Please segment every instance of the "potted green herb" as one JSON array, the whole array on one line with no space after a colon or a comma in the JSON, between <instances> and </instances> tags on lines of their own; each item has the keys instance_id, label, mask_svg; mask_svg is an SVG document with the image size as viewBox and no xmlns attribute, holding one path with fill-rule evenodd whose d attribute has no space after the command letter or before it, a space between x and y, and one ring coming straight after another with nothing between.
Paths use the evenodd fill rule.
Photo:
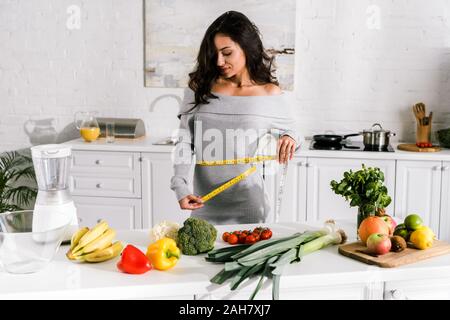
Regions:
<instances>
[{"instance_id":1,"label":"potted green herb","mask_svg":"<svg viewBox=\"0 0 450 320\"><path fill-rule=\"evenodd\" d=\"M362 163L362 169L354 172L351 170L344 172L344 178L339 182L334 180L330 183L332 189L335 193L344 197L346 201L350 201L350 207L358 207L357 228L363 219L371 215L375 215L386 207L391 203L391 198L388 194L388 190L384 184L384 173L378 168L365 167Z\"/></svg>"},{"instance_id":2,"label":"potted green herb","mask_svg":"<svg viewBox=\"0 0 450 320\"><path fill-rule=\"evenodd\" d=\"M36 197L37 191L33 185L36 185L36 181L35 174L31 158L16 151L0 154L0 212L22 210L24 206L29 206ZM23 183L26 182L33 186L26 185Z\"/></svg>"}]
</instances>

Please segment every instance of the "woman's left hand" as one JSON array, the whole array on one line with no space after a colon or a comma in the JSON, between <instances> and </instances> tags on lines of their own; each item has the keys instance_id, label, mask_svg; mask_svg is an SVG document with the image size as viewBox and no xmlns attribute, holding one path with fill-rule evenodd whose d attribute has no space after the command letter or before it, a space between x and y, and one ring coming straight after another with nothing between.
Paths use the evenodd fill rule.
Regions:
<instances>
[{"instance_id":1,"label":"woman's left hand","mask_svg":"<svg viewBox=\"0 0 450 320\"><path fill-rule=\"evenodd\" d=\"M289 136L286 135L281 137L278 141L278 149L279 163L287 163L288 160L292 160L293 157L295 152L295 147L296 143L294 139Z\"/></svg>"}]
</instances>

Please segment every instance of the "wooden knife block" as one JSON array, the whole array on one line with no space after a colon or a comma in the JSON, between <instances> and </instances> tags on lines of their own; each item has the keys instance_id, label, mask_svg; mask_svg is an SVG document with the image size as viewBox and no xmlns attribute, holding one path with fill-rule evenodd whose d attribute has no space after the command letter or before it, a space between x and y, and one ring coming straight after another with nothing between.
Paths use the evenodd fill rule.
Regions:
<instances>
[{"instance_id":1,"label":"wooden knife block","mask_svg":"<svg viewBox=\"0 0 450 320\"><path fill-rule=\"evenodd\" d=\"M431 142L431 123L430 123L426 125L422 125L418 123L417 122L416 139L416 143L423 142Z\"/></svg>"}]
</instances>

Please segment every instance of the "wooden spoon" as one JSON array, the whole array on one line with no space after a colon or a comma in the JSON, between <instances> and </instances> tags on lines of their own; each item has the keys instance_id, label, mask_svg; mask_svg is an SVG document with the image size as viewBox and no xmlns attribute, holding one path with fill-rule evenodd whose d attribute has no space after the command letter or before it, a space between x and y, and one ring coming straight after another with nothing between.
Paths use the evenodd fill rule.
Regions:
<instances>
[{"instance_id":1,"label":"wooden spoon","mask_svg":"<svg viewBox=\"0 0 450 320\"><path fill-rule=\"evenodd\" d=\"M419 103L419 110L421 118L423 119L426 115L425 105L423 103Z\"/></svg>"},{"instance_id":2,"label":"wooden spoon","mask_svg":"<svg viewBox=\"0 0 450 320\"><path fill-rule=\"evenodd\" d=\"M425 112L425 105L421 102L415 104L417 114L420 126L421 125L425 124L423 120L426 115Z\"/></svg>"},{"instance_id":3,"label":"wooden spoon","mask_svg":"<svg viewBox=\"0 0 450 320\"><path fill-rule=\"evenodd\" d=\"M413 112L417 121L419 124L420 126L421 124L421 119L419 113L418 106L417 104L413 106Z\"/></svg>"},{"instance_id":4,"label":"wooden spoon","mask_svg":"<svg viewBox=\"0 0 450 320\"><path fill-rule=\"evenodd\" d=\"M412 107L414 115L417 121L419 121L419 118L417 110L417 106L415 105L412 106Z\"/></svg>"}]
</instances>

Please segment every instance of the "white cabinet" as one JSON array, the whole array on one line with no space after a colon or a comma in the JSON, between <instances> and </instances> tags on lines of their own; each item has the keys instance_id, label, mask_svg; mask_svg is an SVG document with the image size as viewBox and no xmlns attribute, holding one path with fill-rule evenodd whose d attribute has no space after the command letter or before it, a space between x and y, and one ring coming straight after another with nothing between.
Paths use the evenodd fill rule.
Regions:
<instances>
[{"instance_id":1,"label":"white cabinet","mask_svg":"<svg viewBox=\"0 0 450 320\"><path fill-rule=\"evenodd\" d=\"M69 183L72 195L87 196L94 196L117 197L140 198L141 194L140 169L139 161L140 153L110 152L73 151L72 162Z\"/></svg>"},{"instance_id":2,"label":"white cabinet","mask_svg":"<svg viewBox=\"0 0 450 320\"><path fill-rule=\"evenodd\" d=\"M396 217L403 218L412 213L418 214L424 219L424 223L434 230L437 234L439 230L440 203L441 195L441 179L442 165L441 161L410 161L398 160L396 170L397 174L396 185ZM448 198L448 194L445 198Z\"/></svg>"},{"instance_id":3,"label":"white cabinet","mask_svg":"<svg viewBox=\"0 0 450 320\"><path fill-rule=\"evenodd\" d=\"M385 184L392 199L392 203L388 206L387 211L393 211L394 206L395 174L395 160L378 160L356 159L341 159L319 158L308 158L307 167L307 174L308 178L307 187L307 222L323 221L330 218L350 220L354 218L356 222L357 211L356 207L350 207L348 202L341 196L334 193L331 188L330 182L333 180L340 181L343 177L344 172L350 170L356 171L361 169L363 163L368 167L379 167L384 174L385 178Z\"/></svg>"},{"instance_id":4,"label":"white cabinet","mask_svg":"<svg viewBox=\"0 0 450 320\"><path fill-rule=\"evenodd\" d=\"M141 228L141 199L129 199L98 197L90 197L72 196L75 203L80 226L86 226L91 227L98 223L101 220L106 220L110 226L116 229L136 229Z\"/></svg>"},{"instance_id":5,"label":"white cabinet","mask_svg":"<svg viewBox=\"0 0 450 320\"><path fill-rule=\"evenodd\" d=\"M349 220L356 219L358 209L350 207L348 202L341 196L334 193L331 188L330 182L333 180L340 181L343 177L343 173L351 169L355 171L361 169L362 163L369 167L379 167L385 176L385 184L392 199L391 203L387 209L389 214L394 215L395 191L395 160L376 160L360 159L303 157L293 159L289 164L288 173L284 188L280 218L280 222L287 221L312 222L324 221L331 218ZM280 169L275 176L270 176L266 177L266 187L270 190L269 194L272 205L274 209L277 198L280 176Z\"/></svg>"},{"instance_id":6,"label":"white cabinet","mask_svg":"<svg viewBox=\"0 0 450 320\"><path fill-rule=\"evenodd\" d=\"M280 212L280 214L278 222L301 221L306 221L306 184L307 180L306 171L306 158L302 157L300 158L295 158L289 162L286 178L284 182ZM272 164L273 167L266 165L264 171L265 187L270 200L271 212L269 222L276 222L274 218L276 204L279 192L282 166Z\"/></svg>"},{"instance_id":7,"label":"white cabinet","mask_svg":"<svg viewBox=\"0 0 450 320\"><path fill-rule=\"evenodd\" d=\"M438 278L440 279L435 279L399 281L390 281L385 283L384 298L386 300L442 300L450 300L450 278Z\"/></svg>"},{"instance_id":8,"label":"white cabinet","mask_svg":"<svg viewBox=\"0 0 450 320\"><path fill-rule=\"evenodd\" d=\"M324 285L311 287L297 288L280 288L280 300L378 300L383 299L382 283L363 283L335 285ZM235 291L196 295L195 300L248 300L252 293L256 285L256 281L254 284L243 287ZM256 300L272 300L272 289L271 285L259 291L255 299Z\"/></svg>"},{"instance_id":9,"label":"white cabinet","mask_svg":"<svg viewBox=\"0 0 450 320\"><path fill-rule=\"evenodd\" d=\"M78 215L81 220L80 225L92 226L102 217L113 226L124 229L143 228L150 228L155 224L165 220L181 223L190 215L190 211L181 210L174 193L170 188L170 179L173 174L173 166L170 153L109 152L93 151L84 151L74 150L72 164L69 180L69 185L78 211Z\"/></svg>"},{"instance_id":10,"label":"white cabinet","mask_svg":"<svg viewBox=\"0 0 450 320\"><path fill-rule=\"evenodd\" d=\"M330 184L331 180L341 181L344 171L360 169L362 164L373 167L378 167L385 173L385 183L392 201L386 212L401 219L410 213L416 213L422 216L427 224L444 240L450 241L450 162L434 161L421 161L308 157L295 157L289 164L287 177L284 183L279 222L288 222L293 221L314 223L331 218L355 221L358 209L350 207L346 200L332 191ZM100 216L111 215L108 221L115 220L114 213L122 208L124 212L115 223L124 228L148 228L164 220L169 220L181 223L190 215L190 211L181 210L174 193L170 188L170 179L173 174L173 165L170 152L137 152L82 150L74 149L69 184L76 206L82 206L78 213L86 221L96 222ZM264 171L264 182L271 206L268 222L275 222L274 216L282 170L278 165L266 164ZM120 204L113 211L116 201Z\"/></svg>"},{"instance_id":11,"label":"white cabinet","mask_svg":"<svg viewBox=\"0 0 450 320\"><path fill-rule=\"evenodd\" d=\"M441 197L440 214L440 225L439 234L441 239L448 241L450 241L450 162L443 162L442 171Z\"/></svg>"},{"instance_id":12,"label":"white cabinet","mask_svg":"<svg viewBox=\"0 0 450 320\"><path fill-rule=\"evenodd\" d=\"M170 188L170 179L173 175L173 166L170 153L142 153L142 196L143 227L148 228L164 220L167 220L181 223L190 216L190 211L180 209L179 205L174 192Z\"/></svg>"},{"instance_id":13,"label":"white cabinet","mask_svg":"<svg viewBox=\"0 0 450 320\"><path fill-rule=\"evenodd\" d=\"M101 219L108 221L109 225L117 229L135 229L142 228L141 197L141 178L140 153L132 152L116 152L82 151L74 150L72 158L72 164L69 179L69 187L76 207L80 225L92 227Z\"/></svg>"}]
</instances>

